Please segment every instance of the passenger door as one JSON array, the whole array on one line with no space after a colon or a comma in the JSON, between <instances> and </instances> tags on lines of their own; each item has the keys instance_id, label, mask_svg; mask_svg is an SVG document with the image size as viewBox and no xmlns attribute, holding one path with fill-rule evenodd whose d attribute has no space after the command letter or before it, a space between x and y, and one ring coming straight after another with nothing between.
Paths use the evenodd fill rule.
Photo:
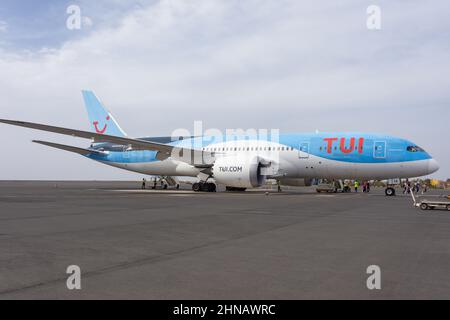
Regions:
<instances>
[{"instance_id":1,"label":"passenger door","mask_svg":"<svg viewBox=\"0 0 450 320\"><path fill-rule=\"evenodd\" d=\"M299 147L298 157L301 159L305 159L309 158L309 156L310 142L308 141L302 141L304 142L300 142Z\"/></svg>"},{"instance_id":2,"label":"passenger door","mask_svg":"<svg viewBox=\"0 0 450 320\"><path fill-rule=\"evenodd\" d=\"M382 159L386 158L386 141L374 141L374 150L373 157L377 159Z\"/></svg>"}]
</instances>

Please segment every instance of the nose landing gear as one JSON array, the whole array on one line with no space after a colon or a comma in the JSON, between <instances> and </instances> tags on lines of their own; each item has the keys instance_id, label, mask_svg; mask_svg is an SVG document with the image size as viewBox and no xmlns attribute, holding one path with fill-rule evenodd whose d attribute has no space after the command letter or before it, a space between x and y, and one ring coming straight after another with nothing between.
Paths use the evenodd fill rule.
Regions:
<instances>
[{"instance_id":1,"label":"nose landing gear","mask_svg":"<svg viewBox=\"0 0 450 320\"><path fill-rule=\"evenodd\" d=\"M385 189L385 195L388 196L395 196L395 189L391 187L389 187Z\"/></svg>"}]
</instances>

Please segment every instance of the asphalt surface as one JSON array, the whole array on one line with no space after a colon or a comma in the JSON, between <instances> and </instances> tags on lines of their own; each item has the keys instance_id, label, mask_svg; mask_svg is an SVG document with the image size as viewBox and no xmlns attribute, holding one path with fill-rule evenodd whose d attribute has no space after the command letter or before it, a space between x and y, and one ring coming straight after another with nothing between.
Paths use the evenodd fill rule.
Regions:
<instances>
[{"instance_id":1,"label":"asphalt surface","mask_svg":"<svg viewBox=\"0 0 450 320\"><path fill-rule=\"evenodd\" d=\"M172 191L140 191L138 182L5 182L0 182L0 299L257 299L450 299L450 212L434 210L425 212L413 207L410 196L385 197L379 189L369 194L316 194L309 188L285 190L281 193L257 191L242 193L193 193L188 190ZM66 286L66 267L77 264L81 269L81 290L68 290ZM381 268L381 290L368 290L366 268L375 264Z\"/></svg>"}]
</instances>

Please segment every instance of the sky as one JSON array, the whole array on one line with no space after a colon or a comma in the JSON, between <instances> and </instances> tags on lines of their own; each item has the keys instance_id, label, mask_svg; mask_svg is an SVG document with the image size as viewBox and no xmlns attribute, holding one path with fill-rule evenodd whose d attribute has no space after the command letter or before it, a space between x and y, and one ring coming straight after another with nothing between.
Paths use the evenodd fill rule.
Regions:
<instances>
[{"instance_id":1,"label":"sky","mask_svg":"<svg viewBox=\"0 0 450 320\"><path fill-rule=\"evenodd\" d=\"M401 1L328 0L314 1L280 0L100 0L96 1L32 0L1 0L0 8L0 118L30 121L86 130L89 126L80 91L86 89L94 90L128 134L135 137L169 135L181 127L193 132L194 121L201 120L204 128L278 129L282 132L337 131L377 132L409 139L426 149L440 163L441 169L432 176L443 179L450 177L449 121L450 116L450 37L449 2L444 0L429 2L419 0ZM0 143L2 150L0 180L31 179L59 180L66 179L94 180L139 179L140 175L109 167L73 154L30 143L33 138L86 147L89 141L21 128L0 125ZM77 4L81 13L81 29L67 29L67 7ZM371 4L380 7L381 30L367 28L367 9Z\"/></svg>"}]
</instances>

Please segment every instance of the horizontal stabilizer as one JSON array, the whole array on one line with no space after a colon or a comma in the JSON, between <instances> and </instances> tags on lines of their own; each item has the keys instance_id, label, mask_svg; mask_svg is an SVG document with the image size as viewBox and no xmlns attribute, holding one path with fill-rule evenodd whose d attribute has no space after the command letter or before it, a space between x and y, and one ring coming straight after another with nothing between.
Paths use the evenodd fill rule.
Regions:
<instances>
[{"instance_id":1,"label":"horizontal stabilizer","mask_svg":"<svg viewBox=\"0 0 450 320\"><path fill-rule=\"evenodd\" d=\"M59 144L45 141L33 140L32 142L40 144L59 149L71 152L77 153L83 155L96 154L100 155L104 155L105 153L101 151L94 150L82 148L66 145Z\"/></svg>"}]
</instances>

